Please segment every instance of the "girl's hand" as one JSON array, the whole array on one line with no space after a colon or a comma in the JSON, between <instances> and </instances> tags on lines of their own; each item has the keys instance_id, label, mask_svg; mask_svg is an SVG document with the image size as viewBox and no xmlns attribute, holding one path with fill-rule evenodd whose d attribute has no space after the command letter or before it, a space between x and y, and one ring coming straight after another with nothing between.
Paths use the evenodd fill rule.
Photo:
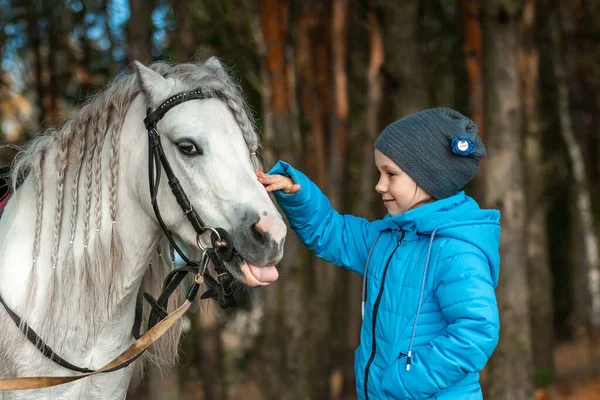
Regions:
<instances>
[{"instance_id":1,"label":"girl's hand","mask_svg":"<svg viewBox=\"0 0 600 400\"><path fill-rule=\"evenodd\" d=\"M294 194L300 190L300 185L294 183L292 179L288 177L280 175L269 175L262 172L255 168L255 173L257 176L259 182L264 185L267 191L270 192L277 190L283 190L284 193L289 194Z\"/></svg>"}]
</instances>

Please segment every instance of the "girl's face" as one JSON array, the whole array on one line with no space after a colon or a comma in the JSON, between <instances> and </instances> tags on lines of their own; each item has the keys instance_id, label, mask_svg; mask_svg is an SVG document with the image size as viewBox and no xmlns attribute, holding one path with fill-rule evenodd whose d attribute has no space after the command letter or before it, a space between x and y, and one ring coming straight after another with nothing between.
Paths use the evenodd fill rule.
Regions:
<instances>
[{"instance_id":1,"label":"girl's face","mask_svg":"<svg viewBox=\"0 0 600 400\"><path fill-rule=\"evenodd\" d=\"M375 189L381 196L384 203L390 215L396 215L402 213L431 201L431 197L426 193L401 169L390 159L375 148L375 164L380 173L380 178Z\"/></svg>"}]
</instances>

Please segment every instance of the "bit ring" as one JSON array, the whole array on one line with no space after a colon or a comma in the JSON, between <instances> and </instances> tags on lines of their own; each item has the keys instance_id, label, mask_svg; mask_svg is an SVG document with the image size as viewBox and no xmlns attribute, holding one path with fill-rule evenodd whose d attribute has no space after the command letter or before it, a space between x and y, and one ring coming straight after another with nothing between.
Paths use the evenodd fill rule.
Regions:
<instances>
[{"instance_id":1,"label":"bit ring","mask_svg":"<svg viewBox=\"0 0 600 400\"><path fill-rule=\"evenodd\" d=\"M215 228L209 227L205 227L205 231L209 230L217 236L217 240L215 240L215 246L219 248L226 247L227 247L227 242L222 240L222 239L219 233ZM202 245L200 240L201 238L201 234L197 234L196 242L198 247L203 251L209 248L212 248L212 246L206 246L206 247Z\"/></svg>"}]
</instances>

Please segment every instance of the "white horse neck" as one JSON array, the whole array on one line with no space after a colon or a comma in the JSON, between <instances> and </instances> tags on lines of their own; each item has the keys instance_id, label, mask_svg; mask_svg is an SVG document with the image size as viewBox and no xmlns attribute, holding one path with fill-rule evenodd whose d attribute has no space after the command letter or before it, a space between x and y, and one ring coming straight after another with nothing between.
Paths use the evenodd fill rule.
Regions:
<instances>
[{"instance_id":1,"label":"white horse neck","mask_svg":"<svg viewBox=\"0 0 600 400\"><path fill-rule=\"evenodd\" d=\"M34 263L32 259L32 252L36 222L36 199L33 178L30 174L8 204L0 221L0 294L11 309L24 319L56 353L73 364L94 370L109 362L132 342L131 330L134 318L136 297L142 279L161 235L156 224L139 202L151 199L139 199L127 188L134 188L137 180L147 178L147 170L139 166L145 164L143 158L146 153L145 130L141 121L144 109L142 99L138 98L132 104L123 125L120 146L122 164L119 172L117 228L122 240L122 264L114 274L110 275L109 252L112 223L109 217L106 172L102 172L102 217L99 231L91 224L89 258L94 261L88 265L83 262L84 245L81 233L83 228L83 207L78 207L76 236L73 244L69 244L69 218L71 207L69 200L63 203L63 216L58 261L54 270L51 263L56 194L57 169L53 167L57 152L56 145L46 153L43 173L43 216L39 253ZM3 328L0 337L0 376L15 376L68 374L69 371L51 362L29 343L0 306L0 324ZM49 392L70 398L78 393L95 398L118 398L128 386L132 371L128 369L50 390L29 391L31 398L47 397ZM71 246L74 254L74 265L69 266L64 263ZM107 139L103 147L103 164L108 160ZM65 193L71 193L71 179L66 179ZM97 235L101 237L102 247L93 246ZM85 196L84 187L80 183L79 194L81 200ZM82 271L85 266L92 271Z\"/></svg>"}]
</instances>

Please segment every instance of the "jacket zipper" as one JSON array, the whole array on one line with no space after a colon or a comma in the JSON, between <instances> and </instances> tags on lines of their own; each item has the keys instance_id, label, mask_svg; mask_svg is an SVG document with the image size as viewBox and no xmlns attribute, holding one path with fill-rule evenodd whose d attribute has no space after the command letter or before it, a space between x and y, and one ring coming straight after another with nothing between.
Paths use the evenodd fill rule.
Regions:
<instances>
[{"instance_id":1,"label":"jacket zipper","mask_svg":"<svg viewBox=\"0 0 600 400\"><path fill-rule=\"evenodd\" d=\"M384 288L385 282L386 277L389 265L395 253L404 239L405 233L400 227L397 232L401 235L399 236L396 246L390 255L385 265L380 289L375 302L373 310L372 327L372 351L369 359L366 365L365 369L364 380L364 384L365 400L369 400L368 387L368 380L370 367L375 357L377 348L375 332L376 327L377 315L379 306L382 296Z\"/></svg>"}]
</instances>

